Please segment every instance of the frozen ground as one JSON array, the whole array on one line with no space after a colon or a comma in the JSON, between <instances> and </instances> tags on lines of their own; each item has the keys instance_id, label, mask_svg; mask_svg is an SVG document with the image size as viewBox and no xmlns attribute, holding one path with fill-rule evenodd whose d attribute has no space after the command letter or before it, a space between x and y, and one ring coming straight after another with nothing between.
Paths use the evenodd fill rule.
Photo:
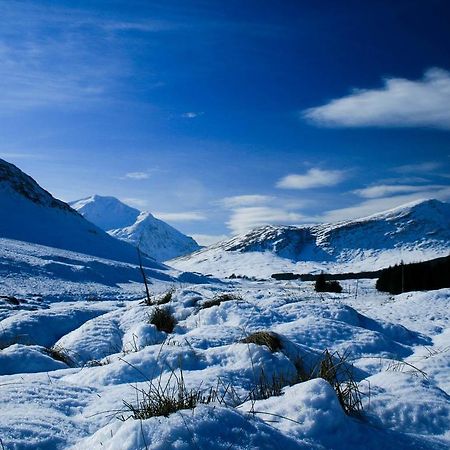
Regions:
<instances>
[{"instance_id":1,"label":"frozen ground","mask_svg":"<svg viewBox=\"0 0 450 450\"><path fill-rule=\"evenodd\" d=\"M394 297L375 292L373 280L347 281L343 294L316 294L311 283L283 282L236 282L225 284L192 285L154 281L150 289L161 292L171 286L176 288L168 305L178 321L172 335L157 331L147 320L155 307L143 305L136 297L143 286L135 282L129 292L123 285L118 299L111 298L111 294L73 302L73 296L33 298L31 285L24 279L21 289L22 301L17 306L1 299L0 350L0 439L4 449L115 449L119 450L178 449L445 449L450 447L450 290L404 294ZM263 371L269 381L274 378L293 379L300 361L305 369L314 365L325 349L348 353L348 363L354 363L354 375L363 394L364 412L359 418L344 413L332 387L321 378L284 387L282 395L250 402L246 397ZM129 413L123 401L136 405L139 398L137 389L148 389L148 380L168 381L181 367L187 388L226 388L226 405L219 402L144 420L118 420ZM267 347L239 342L251 332L269 330L279 334L282 349L272 353ZM202 304L222 292L236 292L240 297L202 310ZM49 351L52 346L70 358L62 361ZM71 292L75 285L69 284L64 292ZM90 297L96 287L92 283Z\"/></svg>"}]
</instances>

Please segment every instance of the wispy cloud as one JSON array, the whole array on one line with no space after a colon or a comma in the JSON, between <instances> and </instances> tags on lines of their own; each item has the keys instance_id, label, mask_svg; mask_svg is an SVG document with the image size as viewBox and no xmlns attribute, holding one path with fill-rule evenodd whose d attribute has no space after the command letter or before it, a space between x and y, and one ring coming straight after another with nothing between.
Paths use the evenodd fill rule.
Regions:
<instances>
[{"instance_id":1,"label":"wispy cloud","mask_svg":"<svg viewBox=\"0 0 450 450\"><path fill-rule=\"evenodd\" d=\"M426 183L431 181L427 178L419 176L410 176L403 175L395 177L384 178L378 181L381 184L397 184Z\"/></svg>"},{"instance_id":2,"label":"wispy cloud","mask_svg":"<svg viewBox=\"0 0 450 450\"><path fill-rule=\"evenodd\" d=\"M228 238L228 236L224 234L219 235L197 234L193 234L192 236L199 245L205 246L209 246L214 244L220 241L224 240Z\"/></svg>"},{"instance_id":3,"label":"wispy cloud","mask_svg":"<svg viewBox=\"0 0 450 450\"><path fill-rule=\"evenodd\" d=\"M217 203L222 206L229 209L245 206L253 206L265 204L272 201L274 198L271 196L256 194L251 194L249 195L242 195L236 196L226 197L218 201Z\"/></svg>"},{"instance_id":4,"label":"wispy cloud","mask_svg":"<svg viewBox=\"0 0 450 450\"><path fill-rule=\"evenodd\" d=\"M398 173L404 174L417 173L424 173L433 172L438 169L442 167L441 163L433 161L426 162L415 164L410 164L398 166L392 169L394 171Z\"/></svg>"},{"instance_id":5,"label":"wispy cloud","mask_svg":"<svg viewBox=\"0 0 450 450\"><path fill-rule=\"evenodd\" d=\"M111 100L117 87L133 68L128 54L119 50L124 39L132 39L132 34L124 32L158 32L170 29L175 25L161 20L151 20L129 21L112 17L100 17L88 8L84 10L73 7L56 5L51 7L27 2L0 2L0 13L2 20L0 27L0 110L1 114L45 107L56 107L73 108L106 99Z\"/></svg>"},{"instance_id":6,"label":"wispy cloud","mask_svg":"<svg viewBox=\"0 0 450 450\"><path fill-rule=\"evenodd\" d=\"M207 216L202 213L194 211L188 211L184 212L155 212L154 215L162 220L172 222L183 222L198 221L202 221L207 220Z\"/></svg>"},{"instance_id":7,"label":"wispy cloud","mask_svg":"<svg viewBox=\"0 0 450 450\"><path fill-rule=\"evenodd\" d=\"M308 109L302 113L303 117L320 126L341 127L364 127L368 126L387 127L432 127L450 130L450 72L437 68L431 68L425 72L424 77L420 80L413 81L402 78L386 78L384 87L380 89L356 89L350 95L331 101L325 105Z\"/></svg>"},{"instance_id":8,"label":"wispy cloud","mask_svg":"<svg viewBox=\"0 0 450 450\"><path fill-rule=\"evenodd\" d=\"M147 172L130 172L125 174L124 178L136 180L144 180L149 178L150 176L151 175Z\"/></svg>"},{"instance_id":9,"label":"wispy cloud","mask_svg":"<svg viewBox=\"0 0 450 450\"><path fill-rule=\"evenodd\" d=\"M227 224L231 231L235 234L243 233L259 226L274 224L291 224L301 222L304 216L298 213L292 212L279 208L274 208L266 206L256 206L252 207L247 207L237 208L233 210Z\"/></svg>"},{"instance_id":10,"label":"wispy cloud","mask_svg":"<svg viewBox=\"0 0 450 450\"><path fill-rule=\"evenodd\" d=\"M179 25L177 25L173 22L162 20L153 20L147 19L143 21L125 21L115 20L109 19L111 20L97 21L90 21L86 23L102 28L107 31L120 32L126 31L151 32L151 33L172 30L175 28L179 28Z\"/></svg>"},{"instance_id":11,"label":"wispy cloud","mask_svg":"<svg viewBox=\"0 0 450 450\"><path fill-rule=\"evenodd\" d=\"M121 201L126 204L139 209L141 210L145 209L148 205L148 201L140 198L130 197L123 197L125 198L120 198Z\"/></svg>"},{"instance_id":12,"label":"wispy cloud","mask_svg":"<svg viewBox=\"0 0 450 450\"><path fill-rule=\"evenodd\" d=\"M400 206L407 203L423 199L435 198L436 199L446 201L450 200L450 187L443 187L442 189L434 191L426 191L403 195L370 199L349 207L332 210L328 211L324 214L318 217L313 218L314 221L321 222L333 222L352 219L361 218Z\"/></svg>"},{"instance_id":13,"label":"wispy cloud","mask_svg":"<svg viewBox=\"0 0 450 450\"><path fill-rule=\"evenodd\" d=\"M340 170L325 170L317 168L311 168L304 174L289 174L277 182L276 187L283 189L296 189L300 190L320 187L333 186L338 184L344 180L347 176L347 172Z\"/></svg>"},{"instance_id":14,"label":"wispy cloud","mask_svg":"<svg viewBox=\"0 0 450 450\"><path fill-rule=\"evenodd\" d=\"M446 187L442 185L393 185L382 184L378 185L375 185L353 191L353 192L361 197L366 198L375 198L384 197L395 194L401 194L438 191Z\"/></svg>"},{"instance_id":15,"label":"wispy cloud","mask_svg":"<svg viewBox=\"0 0 450 450\"><path fill-rule=\"evenodd\" d=\"M2 113L51 105L64 105L68 108L73 107L80 102L91 102L97 100L104 94L106 87L110 84L105 70L111 69L111 77L115 72L114 63L103 61L106 65L102 68L96 64L84 64L80 49L75 42L65 39L61 41L47 39L43 40L36 37L34 41L30 40L19 43L0 43L0 104ZM91 59L86 55L86 63Z\"/></svg>"},{"instance_id":16,"label":"wispy cloud","mask_svg":"<svg viewBox=\"0 0 450 450\"><path fill-rule=\"evenodd\" d=\"M47 157L47 156L41 153L37 153L15 152L0 152L0 158L7 160L12 159L43 159Z\"/></svg>"}]
</instances>

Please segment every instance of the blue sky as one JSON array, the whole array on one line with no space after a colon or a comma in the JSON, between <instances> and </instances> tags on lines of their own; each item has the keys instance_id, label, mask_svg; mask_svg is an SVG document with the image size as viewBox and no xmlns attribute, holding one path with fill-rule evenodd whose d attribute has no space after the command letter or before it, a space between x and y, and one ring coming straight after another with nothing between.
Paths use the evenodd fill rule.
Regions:
<instances>
[{"instance_id":1,"label":"blue sky","mask_svg":"<svg viewBox=\"0 0 450 450\"><path fill-rule=\"evenodd\" d=\"M130 204L150 211L204 243L266 223L295 224L358 217L426 196L450 200L450 7L446 1L282 1L199 1L177 0L17 1L1 0L0 16L0 157L18 165L54 195L67 201L97 194L115 196Z\"/></svg>"}]
</instances>

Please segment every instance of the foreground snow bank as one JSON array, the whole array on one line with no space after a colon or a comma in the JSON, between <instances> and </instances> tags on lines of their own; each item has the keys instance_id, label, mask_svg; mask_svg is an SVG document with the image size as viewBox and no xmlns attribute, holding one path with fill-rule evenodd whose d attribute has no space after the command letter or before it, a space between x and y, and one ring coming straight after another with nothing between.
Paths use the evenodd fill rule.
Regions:
<instances>
[{"instance_id":1,"label":"foreground snow bank","mask_svg":"<svg viewBox=\"0 0 450 450\"><path fill-rule=\"evenodd\" d=\"M142 421L130 420L123 422L116 422L101 429L91 437L77 444L72 448L78 450L100 448L107 450L131 450L204 449L258 449L271 450L275 448L282 448L286 450L292 450L301 448L296 440L292 439L258 419L249 420L246 415L232 409L216 406L207 406L203 405L191 410L180 411L167 417L158 417Z\"/></svg>"},{"instance_id":2,"label":"foreground snow bank","mask_svg":"<svg viewBox=\"0 0 450 450\"><path fill-rule=\"evenodd\" d=\"M48 357L44 348L36 345L12 345L0 351L0 367L9 367L0 378L0 438L6 449L64 450L68 449L212 449L216 448L309 449L447 449L449 445L450 398L448 388L448 370L450 363L448 344L450 290L428 293L411 293L392 298L373 290L373 282L359 281L359 298L345 294L315 294L311 284L249 282L197 286L178 286L166 305L178 322L170 336L156 329L148 320L156 306L147 306L138 301L99 301L48 303L34 311L11 310L0 326L10 337L21 333L35 336L39 341L65 349L80 367L71 369ZM203 389L228 387L227 403L203 405L162 417L121 422L118 417L130 415L123 401L138 406L139 389L148 389L149 382L164 385L182 370L187 389ZM355 365L354 377L363 393L364 413L358 418L345 415L332 387L320 378L298 384L299 364L307 372L317 365L326 348L332 353L350 351L347 362ZM247 400L263 372L267 380L282 379L282 395L252 402ZM265 345L243 343L242 339L259 331L269 331L277 335L281 344L272 351ZM225 291L236 295L221 296ZM410 365L426 371L425 375Z\"/></svg>"},{"instance_id":3,"label":"foreground snow bank","mask_svg":"<svg viewBox=\"0 0 450 450\"><path fill-rule=\"evenodd\" d=\"M53 359L49 354L44 347L36 346L26 346L18 344L14 344L1 351L0 356L0 375L8 375L18 373L25 373L44 372L67 368L68 366L64 362Z\"/></svg>"},{"instance_id":4,"label":"foreground snow bank","mask_svg":"<svg viewBox=\"0 0 450 450\"><path fill-rule=\"evenodd\" d=\"M318 449L355 450L363 448L378 450L382 444L384 449L422 448L445 448L443 442L436 441L434 446L426 447L426 443L419 437L388 433L387 429L373 427L365 422L345 415L331 386L321 378L289 387L285 388L282 396L243 404L236 409L217 405L201 405L191 410L182 410L172 414L168 417L155 417L141 421L132 419L110 423L100 429L92 436L76 444L73 448L79 450L98 448L113 450L218 449Z\"/></svg>"}]
</instances>

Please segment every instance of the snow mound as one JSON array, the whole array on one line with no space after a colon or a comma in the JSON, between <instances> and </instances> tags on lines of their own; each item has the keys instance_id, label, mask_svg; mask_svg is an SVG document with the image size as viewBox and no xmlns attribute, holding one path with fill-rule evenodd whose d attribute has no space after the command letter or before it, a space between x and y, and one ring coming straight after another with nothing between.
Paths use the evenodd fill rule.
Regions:
<instances>
[{"instance_id":1,"label":"snow mound","mask_svg":"<svg viewBox=\"0 0 450 450\"><path fill-rule=\"evenodd\" d=\"M373 280L360 280L358 297L348 294L349 280L342 294L315 294L312 283L251 282L244 280L212 285L175 285L171 300L164 306L171 309L178 323L172 334L160 333L148 321L155 307L146 305L139 300L63 302L42 305L33 311L13 310L0 324L0 332L6 330L8 336L29 335L34 327L36 341L64 349L78 367L64 367L46 358L45 348L35 345L14 344L0 351L0 368L7 367L9 375L0 375L0 435L5 449L158 449L263 448L356 450L361 449L447 449L449 442L450 397L448 391L449 288L433 292L408 293L393 298L375 291ZM187 389L201 389L206 395L211 387L221 389L227 406L218 402L143 420L119 420L130 415L127 403L138 405L140 388L147 392L150 382L164 387L182 373ZM363 394L364 409L360 417L346 416L332 386L322 379L298 382L299 366L307 373L318 364L325 348L347 354L346 366L354 365L353 376ZM264 372L267 380L284 380L279 395L250 402L249 395ZM282 345L273 352L265 345L243 343L241 339L256 331L276 332ZM205 302L227 292L241 295L204 309ZM430 372L426 375L413 368L411 364Z\"/></svg>"},{"instance_id":2,"label":"snow mound","mask_svg":"<svg viewBox=\"0 0 450 450\"><path fill-rule=\"evenodd\" d=\"M54 359L46 351L44 347L38 346L26 346L19 344L13 344L0 352L0 375L8 375L18 373L30 373L54 371L60 369L64 369L68 367L65 363Z\"/></svg>"},{"instance_id":3,"label":"snow mound","mask_svg":"<svg viewBox=\"0 0 450 450\"><path fill-rule=\"evenodd\" d=\"M218 406L206 406L202 405L192 410L180 411L165 418L154 418L142 421L131 420L106 426L98 431L91 437L77 444L73 450L100 448L107 450L141 450L150 449L155 450L178 449L182 450L197 449L207 450L211 449L224 450L230 449L243 450L252 449L271 450L275 448L282 448L286 450L296 450L309 447L300 445L294 440L276 430L259 419L249 420L246 415L230 409Z\"/></svg>"}]
</instances>

